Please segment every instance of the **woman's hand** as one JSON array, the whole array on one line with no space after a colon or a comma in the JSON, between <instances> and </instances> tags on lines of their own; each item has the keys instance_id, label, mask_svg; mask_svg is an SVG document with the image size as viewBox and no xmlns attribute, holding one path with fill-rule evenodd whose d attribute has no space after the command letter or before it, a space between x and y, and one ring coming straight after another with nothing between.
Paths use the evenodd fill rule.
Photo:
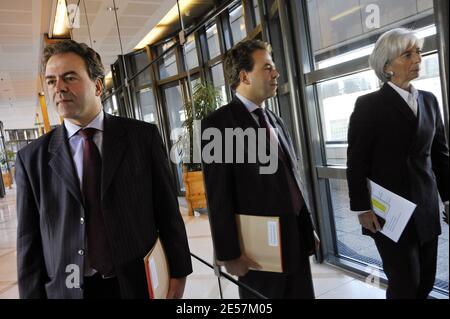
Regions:
<instances>
[{"instance_id":1,"label":"woman's hand","mask_svg":"<svg viewBox=\"0 0 450 319\"><path fill-rule=\"evenodd\" d=\"M382 229L375 214L372 210L366 212L361 214L358 216L359 222L362 226L363 227L369 230L373 233L377 233L376 232L381 230Z\"/></svg>"}]
</instances>

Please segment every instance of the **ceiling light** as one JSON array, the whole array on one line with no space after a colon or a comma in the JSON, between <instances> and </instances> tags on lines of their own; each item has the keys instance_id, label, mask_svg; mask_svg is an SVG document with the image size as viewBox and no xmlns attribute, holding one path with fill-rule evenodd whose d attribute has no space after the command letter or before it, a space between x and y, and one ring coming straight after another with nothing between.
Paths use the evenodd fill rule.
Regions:
<instances>
[{"instance_id":1,"label":"ceiling light","mask_svg":"<svg viewBox=\"0 0 450 319\"><path fill-rule=\"evenodd\" d=\"M178 8L176 3L169 11L153 29L136 45L135 50L143 48L147 45L153 44L162 35L165 30L169 27L176 21L179 19ZM189 12L195 6L196 2L195 0L183 0L185 1L180 0L179 3L180 8L180 12L185 15L186 12Z\"/></svg>"},{"instance_id":2,"label":"ceiling light","mask_svg":"<svg viewBox=\"0 0 450 319\"><path fill-rule=\"evenodd\" d=\"M51 36L61 37L69 34L68 24L67 9L65 0L58 0L56 9L56 13L54 19L53 27Z\"/></svg>"}]
</instances>

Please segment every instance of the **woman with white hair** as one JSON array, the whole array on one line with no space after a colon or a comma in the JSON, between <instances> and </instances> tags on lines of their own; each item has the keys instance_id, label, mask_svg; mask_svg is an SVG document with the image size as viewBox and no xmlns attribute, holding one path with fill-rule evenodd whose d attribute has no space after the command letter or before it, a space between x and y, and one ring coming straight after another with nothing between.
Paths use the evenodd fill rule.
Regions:
<instances>
[{"instance_id":1,"label":"woman with white hair","mask_svg":"<svg viewBox=\"0 0 450 319\"><path fill-rule=\"evenodd\" d=\"M348 141L347 180L348 184L351 210L357 212L364 234L373 238L383 263L383 269L388 279L387 298L410 298L425 299L433 288L436 272L438 237L441 233L438 191L443 201L449 200L449 153L443 123L436 98L432 93L415 89L411 82L419 76L421 60L421 48L423 40L417 38L412 30L397 28L389 31L380 36L368 61L378 77L384 84L379 90L358 98L349 122ZM397 243L380 233L380 221L372 210L367 178L418 205Z\"/></svg>"}]
</instances>

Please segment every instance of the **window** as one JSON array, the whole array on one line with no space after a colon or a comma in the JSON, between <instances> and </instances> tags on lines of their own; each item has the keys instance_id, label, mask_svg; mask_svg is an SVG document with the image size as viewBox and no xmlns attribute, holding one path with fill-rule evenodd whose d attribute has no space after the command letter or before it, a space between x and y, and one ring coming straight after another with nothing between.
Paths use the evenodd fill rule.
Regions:
<instances>
[{"instance_id":1,"label":"window","mask_svg":"<svg viewBox=\"0 0 450 319\"><path fill-rule=\"evenodd\" d=\"M316 70L318 69L337 64L370 54L378 35L389 29L410 23L413 17L417 17L415 22L408 26L417 30L427 26L427 16L433 16L432 1L409 0L387 1L357 1L311 0L307 2L312 47ZM376 14L379 9L379 15Z\"/></svg>"},{"instance_id":2,"label":"window","mask_svg":"<svg viewBox=\"0 0 450 319\"><path fill-rule=\"evenodd\" d=\"M220 47L218 33L216 24L213 24L213 25L206 29L207 40L208 48L209 59L212 59L219 55L220 55Z\"/></svg>"},{"instance_id":3,"label":"window","mask_svg":"<svg viewBox=\"0 0 450 319\"><path fill-rule=\"evenodd\" d=\"M168 114L170 129L170 140L172 145L175 145L174 150L175 159L177 160L176 169L176 173L181 190L184 191L182 176L181 149L181 145L177 142L180 138L184 131L182 125L185 120L185 109L184 111L182 92L180 85L164 87L164 94L166 106Z\"/></svg>"},{"instance_id":4,"label":"window","mask_svg":"<svg viewBox=\"0 0 450 319\"><path fill-rule=\"evenodd\" d=\"M173 76L178 74L176 59L175 49L171 49L168 53L165 54L159 63L159 71L160 79L163 79L168 77ZM162 52L164 52L173 45L174 41L170 41L162 45Z\"/></svg>"},{"instance_id":5,"label":"window","mask_svg":"<svg viewBox=\"0 0 450 319\"><path fill-rule=\"evenodd\" d=\"M149 62L146 51L141 51L141 52L131 55L130 58L131 69L132 73L131 76L133 76L146 67L149 63ZM150 68L147 68L146 70L142 72L135 78L134 82L134 86L137 87L147 84L151 83L150 72Z\"/></svg>"},{"instance_id":6,"label":"window","mask_svg":"<svg viewBox=\"0 0 450 319\"><path fill-rule=\"evenodd\" d=\"M137 92L137 96L138 102L141 108L142 119L146 122L156 124L158 124L158 120L153 92L150 88L146 88Z\"/></svg>"},{"instance_id":7,"label":"window","mask_svg":"<svg viewBox=\"0 0 450 319\"><path fill-rule=\"evenodd\" d=\"M223 70L222 64L220 63L212 67L211 69L213 84L221 93L222 98L222 102L223 104L227 103L228 100L227 95Z\"/></svg>"},{"instance_id":8,"label":"window","mask_svg":"<svg viewBox=\"0 0 450 319\"><path fill-rule=\"evenodd\" d=\"M327 165L346 165L347 137L348 125L350 116L353 111L356 100L359 96L375 91L379 86L379 82L373 70L364 72L327 81L318 84L317 89L321 112L323 135L325 142L327 161Z\"/></svg>"},{"instance_id":9,"label":"window","mask_svg":"<svg viewBox=\"0 0 450 319\"><path fill-rule=\"evenodd\" d=\"M233 39L233 43L235 44L242 40L242 39L246 37L246 32L244 14L242 5L240 5L235 8L229 11L229 16L231 28Z\"/></svg>"},{"instance_id":10,"label":"window","mask_svg":"<svg viewBox=\"0 0 450 319\"><path fill-rule=\"evenodd\" d=\"M189 70L199 66L199 64L196 47L195 39L194 35L190 35L188 38L186 43L184 47L185 51L185 57L187 66Z\"/></svg>"},{"instance_id":11,"label":"window","mask_svg":"<svg viewBox=\"0 0 450 319\"><path fill-rule=\"evenodd\" d=\"M253 4L254 14L255 18L256 26L260 24L261 22L260 14L259 9L258 0L253 0Z\"/></svg>"}]
</instances>

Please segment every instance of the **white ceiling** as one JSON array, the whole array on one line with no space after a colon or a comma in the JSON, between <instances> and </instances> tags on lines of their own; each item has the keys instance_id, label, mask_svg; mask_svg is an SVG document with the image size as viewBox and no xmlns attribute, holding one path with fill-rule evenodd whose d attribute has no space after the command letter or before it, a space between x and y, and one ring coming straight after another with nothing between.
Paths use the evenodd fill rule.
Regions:
<instances>
[{"instance_id":1,"label":"white ceiling","mask_svg":"<svg viewBox=\"0 0 450 319\"><path fill-rule=\"evenodd\" d=\"M42 89L38 73L41 54L43 47L43 34L49 32L52 8L56 7L56 0L0 0L0 119L4 124L6 129L23 128L35 128L35 114L40 111L37 95ZM101 55L107 74L110 64L116 61L117 55L121 54L114 11L109 11L108 7L113 7L113 0L80 0L81 21L79 29L73 29L73 39L90 45L92 39L92 47ZM124 54L130 52L140 41L162 18L176 3L176 0L115 0ZM54 110L52 105L47 105L51 124L58 124L58 117ZM79 0L67 0L68 5L77 4ZM85 21L89 21L89 30ZM85 1L86 11L82 2ZM88 30L92 36L90 40Z\"/></svg>"}]
</instances>

